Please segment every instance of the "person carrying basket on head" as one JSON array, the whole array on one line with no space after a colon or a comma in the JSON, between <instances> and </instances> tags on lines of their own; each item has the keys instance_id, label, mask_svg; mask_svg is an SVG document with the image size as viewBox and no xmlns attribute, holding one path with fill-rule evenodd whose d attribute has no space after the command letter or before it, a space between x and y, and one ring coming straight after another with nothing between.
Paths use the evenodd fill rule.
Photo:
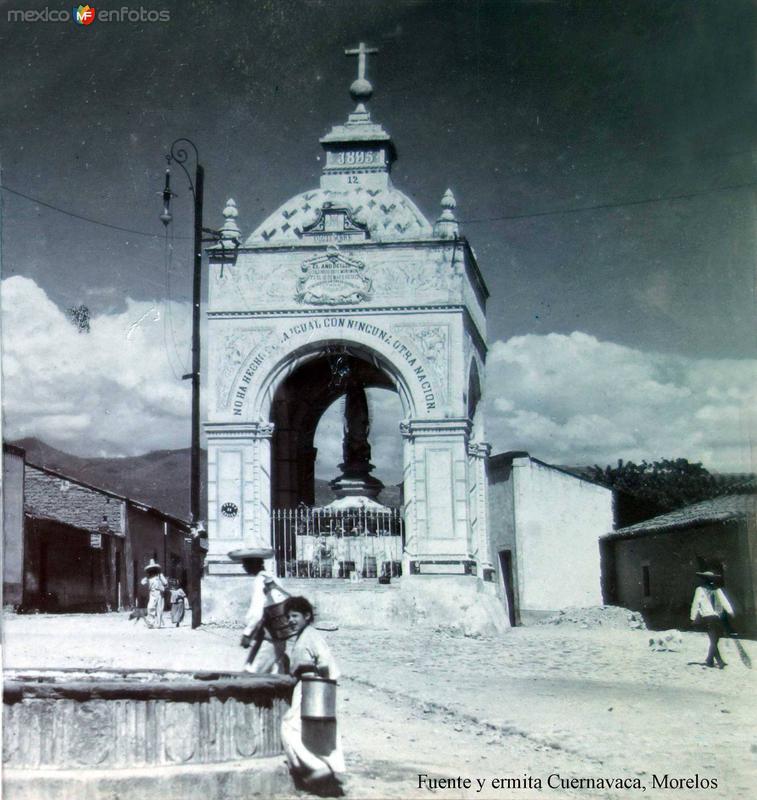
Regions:
<instances>
[{"instance_id":1,"label":"person carrying basket on head","mask_svg":"<svg viewBox=\"0 0 757 800\"><path fill-rule=\"evenodd\" d=\"M262 674L268 673L286 674L288 665L285 651L286 639L290 638L291 632L283 608L283 602L290 595L273 576L265 570L264 560L273 557L273 550L264 548L246 548L229 552L228 555L231 560L241 563L246 573L253 576L253 581L250 605L245 617L245 626L240 644L249 650L243 671Z\"/></svg>"}]
</instances>

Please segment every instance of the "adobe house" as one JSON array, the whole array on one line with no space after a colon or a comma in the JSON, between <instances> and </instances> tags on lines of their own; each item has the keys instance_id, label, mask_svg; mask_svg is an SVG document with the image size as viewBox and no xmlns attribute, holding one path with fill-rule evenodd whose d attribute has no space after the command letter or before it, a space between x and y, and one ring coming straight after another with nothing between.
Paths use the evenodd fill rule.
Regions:
<instances>
[{"instance_id":1,"label":"adobe house","mask_svg":"<svg viewBox=\"0 0 757 800\"><path fill-rule=\"evenodd\" d=\"M24 467L24 543L22 608L52 611L99 611L117 605L123 559L125 528L125 498L87 485L51 470L26 463Z\"/></svg>"},{"instance_id":2,"label":"adobe house","mask_svg":"<svg viewBox=\"0 0 757 800\"><path fill-rule=\"evenodd\" d=\"M586 607L602 604L600 569L599 537L613 525L613 494L611 490L582 477L534 458L525 452L506 452L488 458L490 555L495 571L495 583L507 610L512 626L566 607Z\"/></svg>"},{"instance_id":3,"label":"adobe house","mask_svg":"<svg viewBox=\"0 0 757 800\"><path fill-rule=\"evenodd\" d=\"M603 593L605 601L642 612L649 625L658 628L690 628L689 612L693 593L697 583L695 572L708 569L722 575L725 589L736 610L735 628L741 633L757 634L757 497L753 493L719 497L698 503L604 534L601 541L603 569Z\"/></svg>"},{"instance_id":4,"label":"adobe house","mask_svg":"<svg viewBox=\"0 0 757 800\"><path fill-rule=\"evenodd\" d=\"M147 603L140 583L145 565L153 558L162 563L165 575L182 580L191 597L192 541L188 523L121 495L93 486L56 471L26 462L24 449L5 444L3 450L3 522L4 526L3 603L20 609L64 612L113 610Z\"/></svg>"}]
</instances>

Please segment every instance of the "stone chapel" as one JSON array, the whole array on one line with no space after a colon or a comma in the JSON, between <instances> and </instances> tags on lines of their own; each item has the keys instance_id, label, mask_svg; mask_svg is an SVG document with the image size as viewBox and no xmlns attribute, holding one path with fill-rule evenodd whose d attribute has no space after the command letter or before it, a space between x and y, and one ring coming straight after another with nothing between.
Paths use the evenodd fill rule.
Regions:
<instances>
[{"instance_id":1,"label":"stone chapel","mask_svg":"<svg viewBox=\"0 0 757 800\"><path fill-rule=\"evenodd\" d=\"M488 454L481 403L486 355L486 304L488 292L469 243L459 232L452 191L445 191L437 218L432 223L392 181L391 172L398 155L391 137L366 108L374 90L365 76L366 47L360 44L358 77L349 88L355 110L319 140L325 154L320 184L288 200L248 234L242 234L235 202L226 203L221 243L211 248L206 322L208 487L208 551L202 591L206 620L235 614L248 598L239 565L230 562L226 553L234 548L272 546L272 518L276 511L314 505L314 433L324 411L343 395L348 416L341 478L332 483L343 504L374 502L377 492L362 418L366 388L381 387L398 393L403 416L395 421L403 439L403 535L397 604L420 618L447 620L467 615L476 625L504 617L495 589L488 530L486 461Z\"/></svg>"}]
</instances>

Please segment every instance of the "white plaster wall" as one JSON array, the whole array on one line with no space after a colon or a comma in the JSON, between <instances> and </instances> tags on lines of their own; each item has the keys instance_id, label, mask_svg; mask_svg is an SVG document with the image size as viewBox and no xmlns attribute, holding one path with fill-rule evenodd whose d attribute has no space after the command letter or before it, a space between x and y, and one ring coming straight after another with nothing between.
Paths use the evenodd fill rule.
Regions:
<instances>
[{"instance_id":1,"label":"white plaster wall","mask_svg":"<svg viewBox=\"0 0 757 800\"><path fill-rule=\"evenodd\" d=\"M528 458L515 458L513 464L513 495L515 515L517 563L520 609L530 611L555 610L568 606L588 606L601 604L599 537L613 526L612 491L557 470Z\"/></svg>"},{"instance_id":2,"label":"white plaster wall","mask_svg":"<svg viewBox=\"0 0 757 800\"><path fill-rule=\"evenodd\" d=\"M20 603L22 599L24 542L24 458L18 453L6 450L2 455L2 509L3 531L2 567L3 577L3 603L11 605Z\"/></svg>"},{"instance_id":3,"label":"white plaster wall","mask_svg":"<svg viewBox=\"0 0 757 800\"><path fill-rule=\"evenodd\" d=\"M392 307L396 308L466 304L482 338L486 336L485 313L481 299L470 285L463 263L463 249L453 243L430 240L391 244L374 242L338 245L343 256L362 261L365 266L364 276L371 281L371 297L360 303L360 307ZM295 298L298 280L303 274L301 268L304 261L326 253L328 246L299 243L295 246L246 248L239 250L235 263L211 263L209 274L209 311L299 311L325 307L299 303Z\"/></svg>"},{"instance_id":4,"label":"white plaster wall","mask_svg":"<svg viewBox=\"0 0 757 800\"><path fill-rule=\"evenodd\" d=\"M459 309L372 312L357 308L352 311L316 311L277 317L213 317L208 322L208 347L209 355L207 388L208 422L236 422L269 418L269 405L279 381L285 378L292 367L292 354L321 348L334 343L357 346L374 353L391 367L395 378L401 377L402 385L397 387L401 397L412 398L412 408L406 407L408 415L429 417L461 417L464 413L464 381L466 377L462 362L463 316ZM427 349L422 337L423 331L435 331L440 350Z\"/></svg>"},{"instance_id":5,"label":"white plaster wall","mask_svg":"<svg viewBox=\"0 0 757 800\"><path fill-rule=\"evenodd\" d=\"M517 618L519 591L513 489L512 475L508 465L502 463L500 459L490 459L487 466L488 480L487 505L490 560L495 572L494 588L499 599L507 610L508 603L505 588L505 578L502 573L502 566L499 555L502 550L509 550L512 556L513 570L513 589L515 601L513 612Z\"/></svg>"}]
</instances>

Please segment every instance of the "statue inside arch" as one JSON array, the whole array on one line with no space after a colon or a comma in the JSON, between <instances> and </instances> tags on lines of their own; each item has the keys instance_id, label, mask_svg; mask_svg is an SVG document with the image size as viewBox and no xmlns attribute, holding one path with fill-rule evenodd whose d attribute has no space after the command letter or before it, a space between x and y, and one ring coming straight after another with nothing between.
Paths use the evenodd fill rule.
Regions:
<instances>
[{"instance_id":1,"label":"statue inside arch","mask_svg":"<svg viewBox=\"0 0 757 800\"><path fill-rule=\"evenodd\" d=\"M384 487L382 482L369 474L375 467L370 463L371 455L371 447L368 439L370 431L370 416L367 396L363 385L353 378L346 387L343 433L343 463L339 465L342 475L329 483L338 498L351 497L366 497L374 501Z\"/></svg>"},{"instance_id":2,"label":"statue inside arch","mask_svg":"<svg viewBox=\"0 0 757 800\"><path fill-rule=\"evenodd\" d=\"M370 421L368 403L365 389L360 384L352 383L348 388L345 398L345 407L343 433L343 458L344 464L340 465L341 469L348 468L352 465L359 467L365 465L370 469L371 448L368 439L370 431Z\"/></svg>"}]
</instances>

